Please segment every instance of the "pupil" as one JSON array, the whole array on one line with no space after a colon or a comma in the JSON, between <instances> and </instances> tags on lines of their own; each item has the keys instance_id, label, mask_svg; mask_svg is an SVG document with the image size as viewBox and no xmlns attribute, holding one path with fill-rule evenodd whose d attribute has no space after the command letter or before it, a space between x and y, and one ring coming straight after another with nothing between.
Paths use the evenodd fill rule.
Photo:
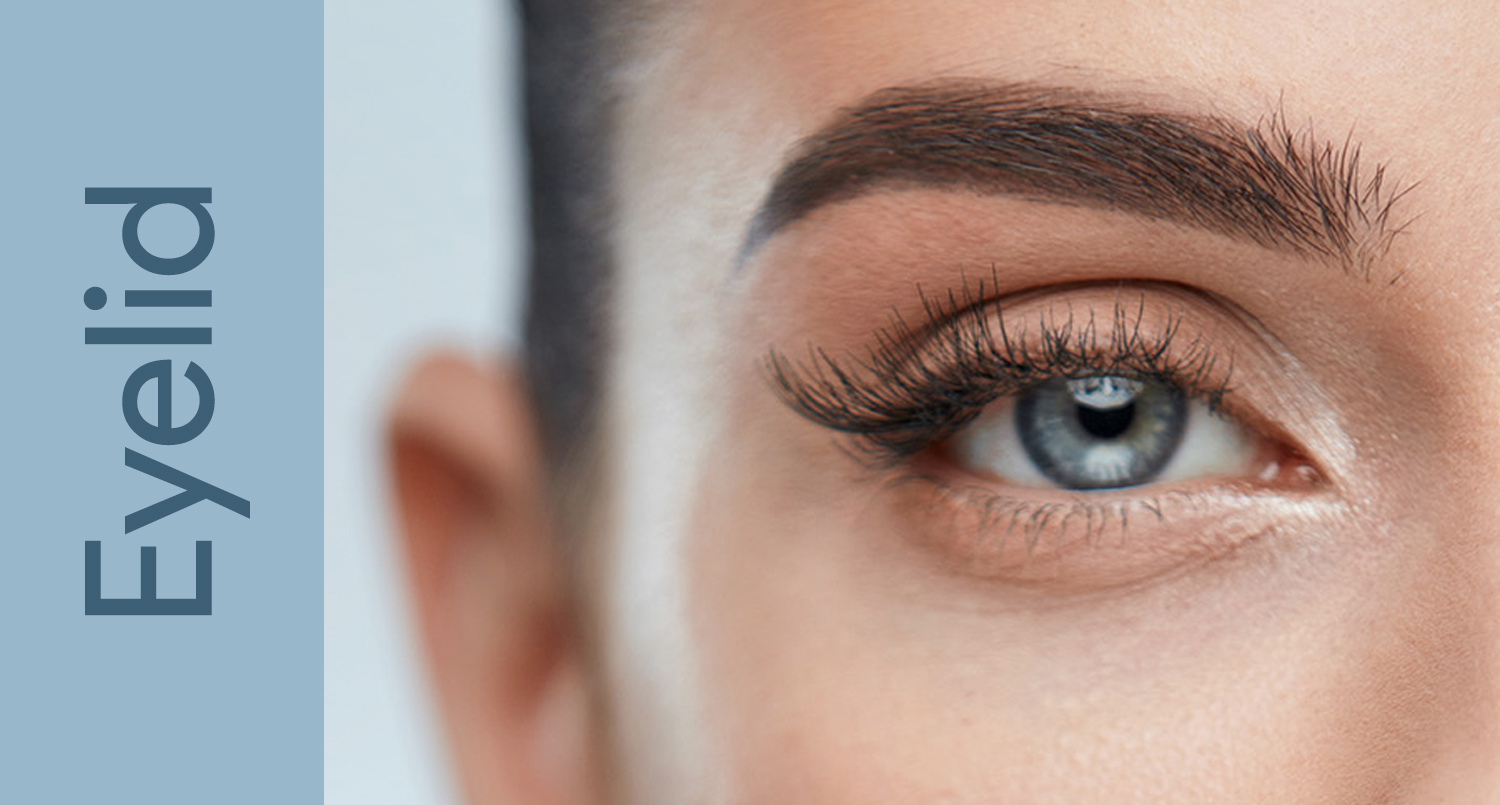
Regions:
<instances>
[{"instance_id":1,"label":"pupil","mask_svg":"<svg viewBox=\"0 0 1500 805\"><path fill-rule=\"evenodd\" d=\"M1077 406L1078 421L1085 431L1098 439L1113 439L1127 431L1133 421L1135 413L1135 403L1130 403L1120 407L1103 409L1081 405Z\"/></svg>"}]
</instances>

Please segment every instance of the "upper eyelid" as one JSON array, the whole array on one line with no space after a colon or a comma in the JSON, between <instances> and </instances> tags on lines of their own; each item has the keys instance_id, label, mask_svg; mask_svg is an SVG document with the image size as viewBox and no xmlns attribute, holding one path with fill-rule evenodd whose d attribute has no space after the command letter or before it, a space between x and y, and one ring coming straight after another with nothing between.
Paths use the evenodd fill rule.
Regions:
<instances>
[{"instance_id":1,"label":"upper eyelid","mask_svg":"<svg viewBox=\"0 0 1500 805\"><path fill-rule=\"evenodd\" d=\"M1221 352L1195 338L1184 347L1170 343L1180 339L1176 323L1168 323L1152 342L1139 333L1146 310L1146 287L1139 288L1138 306L1132 315L1121 294L1112 307L1112 323L1102 329L1095 318L1081 328L1072 320L1044 331L1041 355L1023 333L1008 332L1000 301L987 298L983 281L937 300L923 295L924 324L914 327L896 316L888 329L877 332L865 359L836 359L819 350L811 350L812 366L797 368L773 349L767 359L769 379L782 400L804 417L828 428L861 436L879 453L900 458L960 427L998 397L1022 392L1029 385L1067 373L1132 373L1170 381L1194 396L1207 397L1212 407L1229 391L1232 357L1227 371L1217 366ZM1101 347L1096 338L1107 329L1111 343ZM1070 291L1066 286L1049 291Z\"/></svg>"}]
</instances>

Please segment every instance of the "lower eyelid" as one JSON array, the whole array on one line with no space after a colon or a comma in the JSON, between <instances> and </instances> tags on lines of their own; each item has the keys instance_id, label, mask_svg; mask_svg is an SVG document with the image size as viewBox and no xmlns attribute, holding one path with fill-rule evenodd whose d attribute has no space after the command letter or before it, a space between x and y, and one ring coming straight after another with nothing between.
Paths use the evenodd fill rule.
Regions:
<instances>
[{"instance_id":1,"label":"lower eyelid","mask_svg":"<svg viewBox=\"0 0 1500 805\"><path fill-rule=\"evenodd\" d=\"M1141 488L1085 495L1057 490L1022 496L924 472L903 477L895 486L895 502L904 533L948 571L994 582L1009 588L1060 594L1093 592L1137 586L1182 569L1221 559L1272 535L1298 534L1317 524L1348 516L1343 503L1333 495L1305 494L1248 485L1208 485L1144 494Z\"/></svg>"}]
</instances>

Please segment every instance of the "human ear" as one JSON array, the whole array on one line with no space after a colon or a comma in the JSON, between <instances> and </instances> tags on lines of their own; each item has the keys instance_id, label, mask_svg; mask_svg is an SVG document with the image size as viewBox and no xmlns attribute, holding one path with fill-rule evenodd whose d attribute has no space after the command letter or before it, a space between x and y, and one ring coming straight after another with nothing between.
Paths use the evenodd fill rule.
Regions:
<instances>
[{"instance_id":1,"label":"human ear","mask_svg":"<svg viewBox=\"0 0 1500 805\"><path fill-rule=\"evenodd\" d=\"M422 361L406 380L389 415L388 441L405 558L424 649L462 788L472 804L527 803L581 805L590 801L586 688L558 548L545 501L540 452L529 402L517 373L506 366L481 366L465 358L441 354Z\"/></svg>"}]
</instances>

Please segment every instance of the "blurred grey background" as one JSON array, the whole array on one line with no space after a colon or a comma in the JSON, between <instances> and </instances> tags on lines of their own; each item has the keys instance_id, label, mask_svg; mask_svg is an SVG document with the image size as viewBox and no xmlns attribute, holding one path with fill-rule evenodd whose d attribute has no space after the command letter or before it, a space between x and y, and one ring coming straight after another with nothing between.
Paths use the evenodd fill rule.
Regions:
<instances>
[{"instance_id":1,"label":"blurred grey background","mask_svg":"<svg viewBox=\"0 0 1500 805\"><path fill-rule=\"evenodd\" d=\"M380 436L383 409L403 368L424 349L441 344L489 354L514 344L521 260L525 257L522 224L522 151L516 57L516 20L506 0L326 0L325 22L325 803L371 805L457 802L415 647L387 495Z\"/></svg>"}]
</instances>

